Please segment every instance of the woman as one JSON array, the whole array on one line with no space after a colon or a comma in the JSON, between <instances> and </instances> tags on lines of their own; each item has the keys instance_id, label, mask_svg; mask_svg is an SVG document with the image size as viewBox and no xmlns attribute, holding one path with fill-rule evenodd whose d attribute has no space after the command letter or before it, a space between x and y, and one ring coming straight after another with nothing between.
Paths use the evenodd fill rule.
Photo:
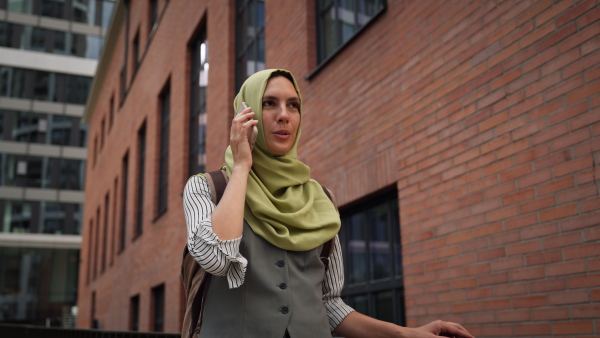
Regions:
<instances>
[{"instance_id":1,"label":"woman","mask_svg":"<svg viewBox=\"0 0 600 338\"><path fill-rule=\"evenodd\" d=\"M271 69L258 72L246 80L235 99L233 107L240 107L243 101L249 106L233 119L230 136L230 146L226 151L224 168L230 181L218 205L212 203L208 185L201 174L190 178L184 190L184 206L188 231L188 247L191 254L205 270L214 275L209 288L200 337L331 337L331 332L346 337L435 337L439 334L468 338L473 337L459 324L437 321L418 328L405 328L357 313L340 299L343 283L343 267L340 244L336 234L340 227L340 219L334 206L318 183L310 178L310 168L297 159L296 153L302 117L301 99L297 84L291 73L284 70ZM319 258L321 245L333 237L335 242L327 271ZM258 129L258 136L254 148L250 146L247 135L255 125Z\"/></svg>"}]
</instances>

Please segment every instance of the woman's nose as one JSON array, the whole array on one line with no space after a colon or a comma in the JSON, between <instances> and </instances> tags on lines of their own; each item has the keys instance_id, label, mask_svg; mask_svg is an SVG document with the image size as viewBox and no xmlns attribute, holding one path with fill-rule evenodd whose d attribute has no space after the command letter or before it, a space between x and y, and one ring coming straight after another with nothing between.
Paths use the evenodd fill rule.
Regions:
<instances>
[{"instance_id":1,"label":"woman's nose","mask_svg":"<svg viewBox=\"0 0 600 338\"><path fill-rule=\"evenodd\" d=\"M288 122L289 120L290 115L288 111L287 112L287 107L284 105L278 109L277 121L280 122Z\"/></svg>"}]
</instances>

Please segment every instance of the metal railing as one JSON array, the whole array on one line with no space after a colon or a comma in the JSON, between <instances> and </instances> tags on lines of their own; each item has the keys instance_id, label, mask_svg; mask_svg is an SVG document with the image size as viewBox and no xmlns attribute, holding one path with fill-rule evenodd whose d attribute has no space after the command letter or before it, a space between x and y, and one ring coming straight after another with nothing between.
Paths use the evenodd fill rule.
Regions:
<instances>
[{"instance_id":1,"label":"metal railing","mask_svg":"<svg viewBox=\"0 0 600 338\"><path fill-rule=\"evenodd\" d=\"M29 325L9 324L0 323L0 337L5 338L180 338L180 334L165 333L145 332L108 331L101 330L49 327Z\"/></svg>"}]
</instances>

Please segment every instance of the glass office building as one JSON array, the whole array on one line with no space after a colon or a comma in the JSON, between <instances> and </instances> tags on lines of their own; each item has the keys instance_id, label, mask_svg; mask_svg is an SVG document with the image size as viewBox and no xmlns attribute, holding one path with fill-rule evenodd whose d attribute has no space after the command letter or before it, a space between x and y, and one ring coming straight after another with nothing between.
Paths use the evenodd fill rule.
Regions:
<instances>
[{"instance_id":1,"label":"glass office building","mask_svg":"<svg viewBox=\"0 0 600 338\"><path fill-rule=\"evenodd\" d=\"M0 0L0 322L71 327L75 323L79 258L81 236L87 139L87 127L81 120L87 98L115 3L111 0Z\"/></svg>"}]
</instances>

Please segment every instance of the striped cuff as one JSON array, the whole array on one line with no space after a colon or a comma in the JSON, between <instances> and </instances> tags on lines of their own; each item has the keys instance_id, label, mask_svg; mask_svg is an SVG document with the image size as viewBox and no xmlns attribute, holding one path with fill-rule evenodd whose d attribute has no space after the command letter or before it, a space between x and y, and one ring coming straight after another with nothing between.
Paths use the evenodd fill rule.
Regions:
<instances>
[{"instance_id":1,"label":"striped cuff","mask_svg":"<svg viewBox=\"0 0 600 338\"><path fill-rule=\"evenodd\" d=\"M326 300L324 303L328 316L330 328L332 333L343 320L346 316L355 310L351 307L344 303L340 297L336 297Z\"/></svg>"}]
</instances>

